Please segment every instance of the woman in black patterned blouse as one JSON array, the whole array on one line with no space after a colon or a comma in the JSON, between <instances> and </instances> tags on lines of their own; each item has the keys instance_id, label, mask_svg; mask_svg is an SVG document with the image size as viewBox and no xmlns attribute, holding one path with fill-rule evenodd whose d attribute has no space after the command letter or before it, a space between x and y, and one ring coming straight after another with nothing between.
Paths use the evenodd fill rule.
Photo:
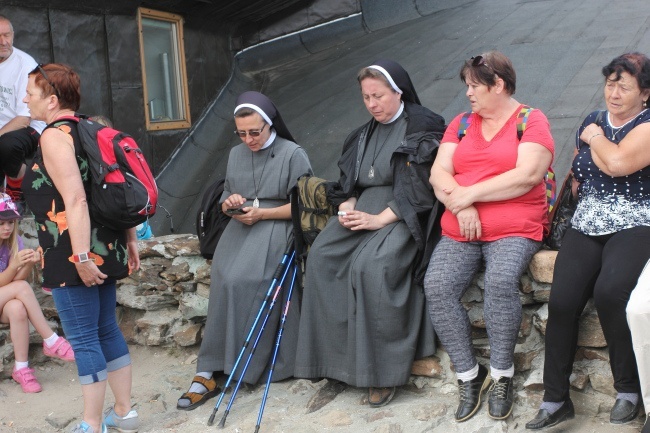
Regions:
<instances>
[{"instance_id":1,"label":"woman in black patterned blouse","mask_svg":"<svg viewBox=\"0 0 650 433\"><path fill-rule=\"evenodd\" d=\"M589 298L593 297L608 346L617 398L610 415L610 422L621 425L635 418L640 407L638 374L625 311L630 295L645 264L650 257L650 127L650 111L647 106L650 95L650 59L641 53L627 53L616 58L601 70L605 78L604 95L608 111L590 113L577 132L577 152L572 168L579 185L577 191L579 200L571 228L567 231L555 264L547 327L544 372L544 401L536 417L525 425L529 429L540 429L573 417L574 409L569 395L570 379L577 343L579 318Z\"/></svg>"}]
</instances>

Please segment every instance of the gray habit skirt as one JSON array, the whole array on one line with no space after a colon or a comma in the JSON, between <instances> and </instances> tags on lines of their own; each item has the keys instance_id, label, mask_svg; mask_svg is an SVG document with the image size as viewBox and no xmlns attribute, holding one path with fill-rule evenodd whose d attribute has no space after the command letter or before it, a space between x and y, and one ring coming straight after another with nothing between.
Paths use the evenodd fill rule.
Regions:
<instances>
[{"instance_id":1,"label":"gray habit skirt","mask_svg":"<svg viewBox=\"0 0 650 433\"><path fill-rule=\"evenodd\" d=\"M421 287L414 284L412 278L412 267L417 248L405 223L399 221L376 231L352 231L340 225L337 217L333 217L317 238L309 253L296 358L295 376L311 378L328 377L359 387L389 387L403 385L408 381L413 360L434 353L435 347L433 329L426 313L425 298ZM366 188L357 203L356 209L376 214L382 211L391 198L391 186Z\"/></svg>"}]
</instances>

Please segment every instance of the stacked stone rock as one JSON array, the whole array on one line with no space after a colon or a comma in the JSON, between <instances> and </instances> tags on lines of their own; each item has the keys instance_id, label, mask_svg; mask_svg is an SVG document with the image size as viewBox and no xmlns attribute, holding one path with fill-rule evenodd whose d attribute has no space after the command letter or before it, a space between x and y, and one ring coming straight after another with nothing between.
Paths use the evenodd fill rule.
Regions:
<instances>
[{"instance_id":1,"label":"stacked stone rock","mask_svg":"<svg viewBox=\"0 0 650 433\"><path fill-rule=\"evenodd\" d=\"M118 312L121 328L129 343L150 346L194 346L200 343L208 304L210 277L210 261L201 257L197 238L193 235L168 235L140 242L141 269L120 282L118 293ZM551 284L556 251L540 251L531 262L528 273L521 278L520 296L523 307L523 317L515 353L516 382L519 398L528 400L535 405L541 398L544 351L544 335L548 313L547 305ZM604 337L594 308L591 302L580 319L579 348L573 375L571 379L574 390L573 399L579 412L593 414L610 409L615 394ZM434 356L414 362L412 381L416 387L431 386L451 394L456 392L453 369L443 347ZM463 301L473 325L474 342L482 362L486 362L490 351L483 316L483 275L479 274L463 297ZM7 328L0 330L0 354L5 365L12 360ZM41 296L39 287L35 285L47 317L56 319L56 312L50 297ZM38 343L38 336L34 335L34 342Z\"/></svg>"}]
</instances>

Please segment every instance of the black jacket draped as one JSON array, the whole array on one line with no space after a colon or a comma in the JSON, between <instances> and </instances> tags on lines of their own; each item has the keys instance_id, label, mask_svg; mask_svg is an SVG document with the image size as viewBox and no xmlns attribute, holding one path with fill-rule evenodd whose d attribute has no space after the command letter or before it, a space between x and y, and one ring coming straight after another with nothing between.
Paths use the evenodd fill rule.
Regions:
<instances>
[{"instance_id":1,"label":"black jacket draped","mask_svg":"<svg viewBox=\"0 0 650 433\"><path fill-rule=\"evenodd\" d=\"M410 102L404 102L404 109L407 125L405 136L399 146L393 153L390 163L393 176L393 195L400 213L418 247L414 277L417 284L422 284L430 256L440 236L440 219L444 207L437 200L429 182L430 170L438 149L445 127L444 119L439 115L424 107ZM369 139L378 123L373 119L354 131L346 138L341 156L338 163L341 173L339 181L330 185L328 189L328 199L337 206L352 196L358 197L362 191L356 185L363 156Z\"/></svg>"}]
</instances>

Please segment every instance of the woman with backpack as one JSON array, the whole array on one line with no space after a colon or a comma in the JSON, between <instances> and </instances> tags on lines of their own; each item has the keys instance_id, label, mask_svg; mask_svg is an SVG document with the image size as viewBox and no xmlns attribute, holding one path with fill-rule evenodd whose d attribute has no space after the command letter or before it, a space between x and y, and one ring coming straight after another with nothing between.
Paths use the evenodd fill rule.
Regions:
<instances>
[{"instance_id":1,"label":"woman with backpack","mask_svg":"<svg viewBox=\"0 0 650 433\"><path fill-rule=\"evenodd\" d=\"M443 118L422 106L409 76L402 66L391 60L379 60L358 72L357 79L365 106L372 118L351 133L345 141L339 163L341 176L336 187L328 192L328 199L339 207L339 216L331 218L310 249L305 281L295 375L310 378L326 377L357 387L367 387L370 407L380 407L390 403L398 387L408 382L413 359L434 353L434 337L426 316L421 285L428 258L438 233L433 227L438 206L428 181L429 171L445 126Z\"/></svg>"},{"instance_id":2,"label":"woman with backpack","mask_svg":"<svg viewBox=\"0 0 650 433\"><path fill-rule=\"evenodd\" d=\"M307 154L295 141L274 104L269 98L258 92L250 91L239 95L234 113L235 133L240 143L230 150L223 193L220 200L220 210L232 217L219 239L212 262L210 295L206 323L197 363L197 371L188 390L178 399L177 408L181 410L193 410L221 391L216 382L220 373L229 374L265 297L266 290L282 258L292 232L291 211L288 196L300 175L312 172ZM280 308L274 308L243 379L244 383L255 384L264 379L280 319ZM291 303L272 380L281 380L292 376L299 318L299 302ZM283 305L288 291L283 289L278 305Z\"/></svg>"},{"instance_id":3,"label":"woman with backpack","mask_svg":"<svg viewBox=\"0 0 650 433\"><path fill-rule=\"evenodd\" d=\"M493 51L472 58L463 63L459 76L467 87L466 94L471 106L471 113L462 113L454 118L447 129L431 171L431 180L436 196L446 207L441 221L442 238L433 252L425 279L425 289L431 321L455 368L459 391L459 404L455 413L455 421L462 422L471 418L479 409L483 391L489 386L489 416L494 419L505 419L511 414L513 403L514 350L521 322L522 309L519 296L519 281L533 255L539 250L548 222L545 177L553 157L554 143L547 118L540 110L528 108L513 98L516 88L516 75L511 61L502 53ZM460 299L485 261L484 315L490 346L490 371L477 361L473 346L470 319Z\"/></svg>"},{"instance_id":4,"label":"woman with backpack","mask_svg":"<svg viewBox=\"0 0 650 433\"><path fill-rule=\"evenodd\" d=\"M80 104L80 78L69 66L58 64L38 65L29 75L25 100L33 119L45 121L48 125L41 135L38 148L32 164L28 167L23 184L25 197L39 227L38 238L43 254L43 285L52 289L52 294L65 334L74 350L84 406L82 421L73 428L73 433L100 433L111 427L130 432L138 432L138 413L131 409L131 360L126 342L117 324L115 309L116 303L116 280L126 277L130 270L137 270L140 266L135 230L113 230L98 224L90 218L87 199L91 180L88 167L88 156L82 148L76 122L68 119L74 115ZM103 410L107 382L115 398L115 405Z\"/></svg>"}]
</instances>

